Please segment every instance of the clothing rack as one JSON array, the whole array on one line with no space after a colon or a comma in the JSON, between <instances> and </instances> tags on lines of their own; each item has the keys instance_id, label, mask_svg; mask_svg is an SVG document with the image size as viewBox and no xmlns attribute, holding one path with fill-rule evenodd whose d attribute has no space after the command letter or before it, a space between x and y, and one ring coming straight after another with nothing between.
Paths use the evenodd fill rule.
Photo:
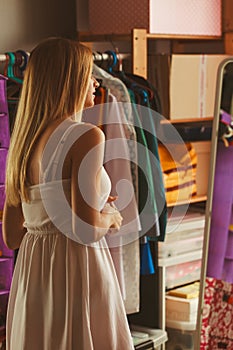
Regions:
<instances>
[{"instance_id":1,"label":"clothing rack","mask_svg":"<svg viewBox=\"0 0 233 350\"><path fill-rule=\"evenodd\" d=\"M0 62L4 62L2 63L6 62L6 54L0 54Z\"/></svg>"},{"instance_id":2,"label":"clothing rack","mask_svg":"<svg viewBox=\"0 0 233 350\"><path fill-rule=\"evenodd\" d=\"M110 51L112 52L106 52L102 53L98 52L93 52L93 58L95 62L106 61L111 61L111 60L113 57L114 51ZM130 58L131 56L131 54L125 53L115 53L118 60ZM6 54L0 54L0 62L6 62L7 56L6 58Z\"/></svg>"},{"instance_id":3,"label":"clothing rack","mask_svg":"<svg viewBox=\"0 0 233 350\"><path fill-rule=\"evenodd\" d=\"M93 52L93 57L95 62L102 61L110 61L114 59L115 57L117 60L121 60L131 58L131 54L127 53L120 53L113 51L107 51L103 53L97 52Z\"/></svg>"},{"instance_id":4,"label":"clothing rack","mask_svg":"<svg viewBox=\"0 0 233 350\"><path fill-rule=\"evenodd\" d=\"M124 53L120 53L115 51L106 51L102 53L100 52L93 52L93 62L97 65L103 66L102 65L103 63L108 66L108 69L111 70L115 67L117 66L117 71L122 71L123 69L123 60L125 60L131 57L131 54ZM24 53L24 56L20 58L20 62L15 64L20 65L23 63L23 70L25 69L27 62L30 53L26 53L27 57L26 57ZM8 56L7 58L7 54L0 54L0 63L6 63L9 58ZM11 55L10 62L11 67L15 67L14 55ZM13 51L12 54L14 53Z\"/></svg>"},{"instance_id":5,"label":"clothing rack","mask_svg":"<svg viewBox=\"0 0 233 350\"><path fill-rule=\"evenodd\" d=\"M122 71L123 69L123 60L125 60L131 58L131 54L125 53L120 53L116 51L106 51L102 53L98 52L93 52L93 59L95 64L101 66L103 62L104 63L108 65L108 69L111 70L115 67L117 66L118 67L117 69L118 71Z\"/></svg>"}]
</instances>

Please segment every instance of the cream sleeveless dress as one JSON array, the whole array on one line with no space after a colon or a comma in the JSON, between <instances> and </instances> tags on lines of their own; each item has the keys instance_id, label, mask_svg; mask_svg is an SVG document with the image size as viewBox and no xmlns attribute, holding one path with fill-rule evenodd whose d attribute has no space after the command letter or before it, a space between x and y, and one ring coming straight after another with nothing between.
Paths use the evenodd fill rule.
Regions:
<instances>
[{"instance_id":1,"label":"cream sleeveless dress","mask_svg":"<svg viewBox=\"0 0 233 350\"><path fill-rule=\"evenodd\" d=\"M104 238L90 246L80 244L69 238L57 229L46 212L41 195L41 185L36 185L29 188L30 202L22 204L27 231L21 243L14 272L8 306L7 319L7 350L130 350L134 348L116 275L110 254ZM104 205L110 192L110 180L103 167L102 172L102 194L100 208ZM58 186L60 182L53 179L42 186L45 194L56 196ZM50 161L49 168L54 166L53 161L62 149L66 137L63 137ZM70 197L70 180L62 180L66 195ZM70 223L65 216L64 221L68 231ZM63 217L63 213L58 211L57 216ZM54 198L55 202L60 198ZM67 127L66 136L68 136Z\"/></svg>"}]
</instances>

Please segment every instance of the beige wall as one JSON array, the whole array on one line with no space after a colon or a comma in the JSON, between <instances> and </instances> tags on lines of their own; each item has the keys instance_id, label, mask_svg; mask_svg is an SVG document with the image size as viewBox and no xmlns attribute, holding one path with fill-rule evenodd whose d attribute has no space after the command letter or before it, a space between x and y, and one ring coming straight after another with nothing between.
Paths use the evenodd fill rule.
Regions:
<instances>
[{"instance_id":1,"label":"beige wall","mask_svg":"<svg viewBox=\"0 0 233 350\"><path fill-rule=\"evenodd\" d=\"M0 0L0 54L9 51L13 51L17 49L29 50L42 39L49 36L57 36L76 37L77 26L76 19L76 0Z\"/></svg>"}]
</instances>

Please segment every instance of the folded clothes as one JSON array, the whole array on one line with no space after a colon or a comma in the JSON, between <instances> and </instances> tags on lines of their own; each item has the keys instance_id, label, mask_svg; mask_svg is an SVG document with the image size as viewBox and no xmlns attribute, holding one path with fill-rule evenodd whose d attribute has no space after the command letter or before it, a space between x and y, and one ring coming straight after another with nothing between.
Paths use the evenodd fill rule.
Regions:
<instances>
[{"instance_id":1,"label":"folded clothes","mask_svg":"<svg viewBox=\"0 0 233 350\"><path fill-rule=\"evenodd\" d=\"M197 160L197 156L194 148L190 142L185 144L179 144L169 145L169 148L159 143L159 152L160 158L163 174L164 185L166 193L166 199L168 203L174 202L182 200L188 199L196 195L197 191L196 178Z\"/></svg>"}]
</instances>

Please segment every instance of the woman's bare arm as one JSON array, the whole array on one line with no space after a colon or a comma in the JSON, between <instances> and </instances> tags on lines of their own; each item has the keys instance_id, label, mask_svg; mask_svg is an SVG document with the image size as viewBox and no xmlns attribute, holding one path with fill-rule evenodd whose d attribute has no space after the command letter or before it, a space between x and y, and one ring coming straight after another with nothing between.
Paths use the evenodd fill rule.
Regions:
<instances>
[{"instance_id":1,"label":"woman's bare arm","mask_svg":"<svg viewBox=\"0 0 233 350\"><path fill-rule=\"evenodd\" d=\"M13 250L19 248L20 245L24 235L26 233L26 229L23 225L24 221L21 204L20 203L17 207L13 206L9 206L6 201L4 206L3 215L2 229L3 237L4 242L8 248Z\"/></svg>"},{"instance_id":2,"label":"woman's bare arm","mask_svg":"<svg viewBox=\"0 0 233 350\"><path fill-rule=\"evenodd\" d=\"M104 212L100 212L98 208L99 204L99 200L101 177L101 171L103 166L104 150L104 146L105 138L103 133L98 127L91 127L84 136L79 139L74 145L72 152L72 165L71 188L71 204L73 212L73 230L78 233L81 241L85 243L89 243L100 240L107 232L110 227L114 228L118 231L122 222L122 218L120 214L117 210L113 210L112 213Z\"/></svg>"}]
</instances>

